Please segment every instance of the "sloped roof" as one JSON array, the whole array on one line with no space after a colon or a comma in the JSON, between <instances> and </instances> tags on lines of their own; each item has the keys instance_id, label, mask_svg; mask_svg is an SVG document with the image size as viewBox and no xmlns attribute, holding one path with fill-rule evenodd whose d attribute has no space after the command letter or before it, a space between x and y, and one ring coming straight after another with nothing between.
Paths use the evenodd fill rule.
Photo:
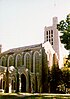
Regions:
<instances>
[{"instance_id":1,"label":"sloped roof","mask_svg":"<svg viewBox=\"0 0 70 99\"><path fill-rule=\"evenodd\" d=\"M42 43L41 43L39 44L38 44L27 46L15 48L13 48L1 53L1 54L12 53L21 51L30 50L36 47L42 47Z\"/></svg>"}]
</instances>

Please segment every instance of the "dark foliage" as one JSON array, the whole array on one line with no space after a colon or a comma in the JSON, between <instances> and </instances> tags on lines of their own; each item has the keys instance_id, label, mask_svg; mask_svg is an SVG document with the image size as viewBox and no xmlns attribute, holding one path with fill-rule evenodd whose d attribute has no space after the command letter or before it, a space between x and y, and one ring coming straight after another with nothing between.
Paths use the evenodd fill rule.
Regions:
<instances>
[{"instance_id":1,"label":"dark foliage","mask_svg":"<svg viewBox=\"0 0 70 99\"><path fill-rule=\"evenodd\" d=\"M70 51L70 14L68 14L66 18L66 20L61 20L57 26L57 28L62 34L60 37L61 41L64 45L66 49ZM69 52L69 54L70 54L70 53Z\"/></svg>"},{"instance_id":2,"label":"dark foliage","mask_svg":"<svg viewBox=\"0 0 70 99\"><path fill-rule=\"evenodd\" d=\"M57 86L61 84L62 82L62 72L59 68L58 66L54 65L53 66L51 72L50 87L51 94L52 93L57 93Z\"/></svg>"}]
</instances>

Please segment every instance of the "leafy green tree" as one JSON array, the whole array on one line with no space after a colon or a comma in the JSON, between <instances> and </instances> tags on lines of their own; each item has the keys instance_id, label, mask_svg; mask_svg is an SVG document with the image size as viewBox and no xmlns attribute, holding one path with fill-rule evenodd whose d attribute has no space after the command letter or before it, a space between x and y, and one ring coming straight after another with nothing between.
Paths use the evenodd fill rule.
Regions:
<instances>
[{"instance_id":1,"label":"leafy green tree","mask_svg":"<svg viewBox=\"0 0 70 99\"><path fill-rule=\"evenodd\" d=\"M57 89L58 85L61 85L62 83L62 72L59 68L59 66L54 64L52 67L51 74L50 83L50 87L51 93L57 93Z\"/></svg>"},{"instance_id":2,"label":"leafy green tree","mask_svg":"<svg viewBox=\"0 0 70 99\"><path fill-rule=\"evenodd\" d=\"M70 57L70 14L68 14L66 18L66 20L62 20L58 23L60 24L57 24L57 28L62 34L60 37L61 41L64 45L67 50L69 50L69 59Z\"/></svg>"},{"instance_id":3,"label":"leafy green tree","mask_svg":"<svg viewBox=\"0 0 70 99\"><path fill-rule=\"evenodd\" d=\"M64 67L61 69L63 73L63 80L64 84L68 87L70 87L70 68L68 67Z\"/></svg>"},{"instance_id":4,"label":"leafy green tree","mask_svg":"<svg viewBox=\"0 0 70 99\"><path fill-rule=\"evenodd\" d=\"M70 58L67 58L66 63L65 61L64 67L70 68Z\"/></svg>"}]
</instances>

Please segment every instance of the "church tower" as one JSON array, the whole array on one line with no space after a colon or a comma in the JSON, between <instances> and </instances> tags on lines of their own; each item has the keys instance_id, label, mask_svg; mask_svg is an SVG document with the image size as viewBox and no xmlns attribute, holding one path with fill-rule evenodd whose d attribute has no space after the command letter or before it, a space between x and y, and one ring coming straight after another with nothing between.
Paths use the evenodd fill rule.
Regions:
<instances>
[{"instance_id":1,"label":"church tower","mask_svg":"<svg viewBox=\"0 0 70 99\"><path fill-rule=\"evenodd\" d=\"M44 32L44 42L45 42L49 41L52 46L52 47L57 54L59 61L60 59L60 47L61 45L60 40L59 33L57 29L58 19L57 17L53 17L53 22L52 26L46 27L45 25Z\"/></svg>"}]
</instances>

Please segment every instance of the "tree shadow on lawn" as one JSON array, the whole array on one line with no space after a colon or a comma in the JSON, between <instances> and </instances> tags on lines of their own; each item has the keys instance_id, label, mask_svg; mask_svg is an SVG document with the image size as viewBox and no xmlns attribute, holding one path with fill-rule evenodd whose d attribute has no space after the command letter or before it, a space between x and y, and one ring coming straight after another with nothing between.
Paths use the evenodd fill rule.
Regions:
<instances>
[{"instance_id":1,"label":"tree shadow on lawn","mask_svg":"<svg viewBox=\"0 0 70 99\"><path fill-rule=\"evenodd\" d=\"M1 94L0 99L54 99L54 97L49 97L47 96L48 97L42 96L37 96L33 95L29 96L22 96L10 95L2 95ZM56 99L56 98L55 97L55 99Z\"/></svg>"},{"instance_id":2,"label":"tree shadow on lawn","mask_svg":"<svg viewBox=\"0 0 70 99\"><path fill-rule=\"evenodd\" d=\"M32 96L26 96L22 99L56 99L56 97L50 96L51 97L47 96L34 96L30 95Z\"/></svg>"},{"instance_id":3,"label":"tree shadow on lawn","mask_svg":"<svg viewBox=\"0 0 70 99\"><path fill-rule=\"evenodd\" d=\"M52 95L48 96L34 96L30 95L32 96L26 96L22 99L65 99L63 98L68 99L70 99L70 97L68 96L50 96Z\"/></svg>"},{"instance_id":4,"label":"tree shadow on lawn","mask_svg":"<svg viewBox=\"0 0 70 99\"><path fill-rule=\"evenodd\" d=\"M22 98L15 95L2 95L1 94L0 99L22 99Z\"/></svg>"},{"instance_id":5,"label":"tree shadow on lawn","mask_svg":"<svg viewBox=\"0 0 70 99\"><path fill-rule=\"evenodd\" d=\"M0 99L65 99L63 98L68 99L70 99L70 97L58 96L52 96L50 95L51 96L44 95L46 96L42 95L41 96L37 95L39 96L35 95L25 96L21 95L23 96L17 95L2 95L1 94Z\"/></svg>"}]
</instances>

